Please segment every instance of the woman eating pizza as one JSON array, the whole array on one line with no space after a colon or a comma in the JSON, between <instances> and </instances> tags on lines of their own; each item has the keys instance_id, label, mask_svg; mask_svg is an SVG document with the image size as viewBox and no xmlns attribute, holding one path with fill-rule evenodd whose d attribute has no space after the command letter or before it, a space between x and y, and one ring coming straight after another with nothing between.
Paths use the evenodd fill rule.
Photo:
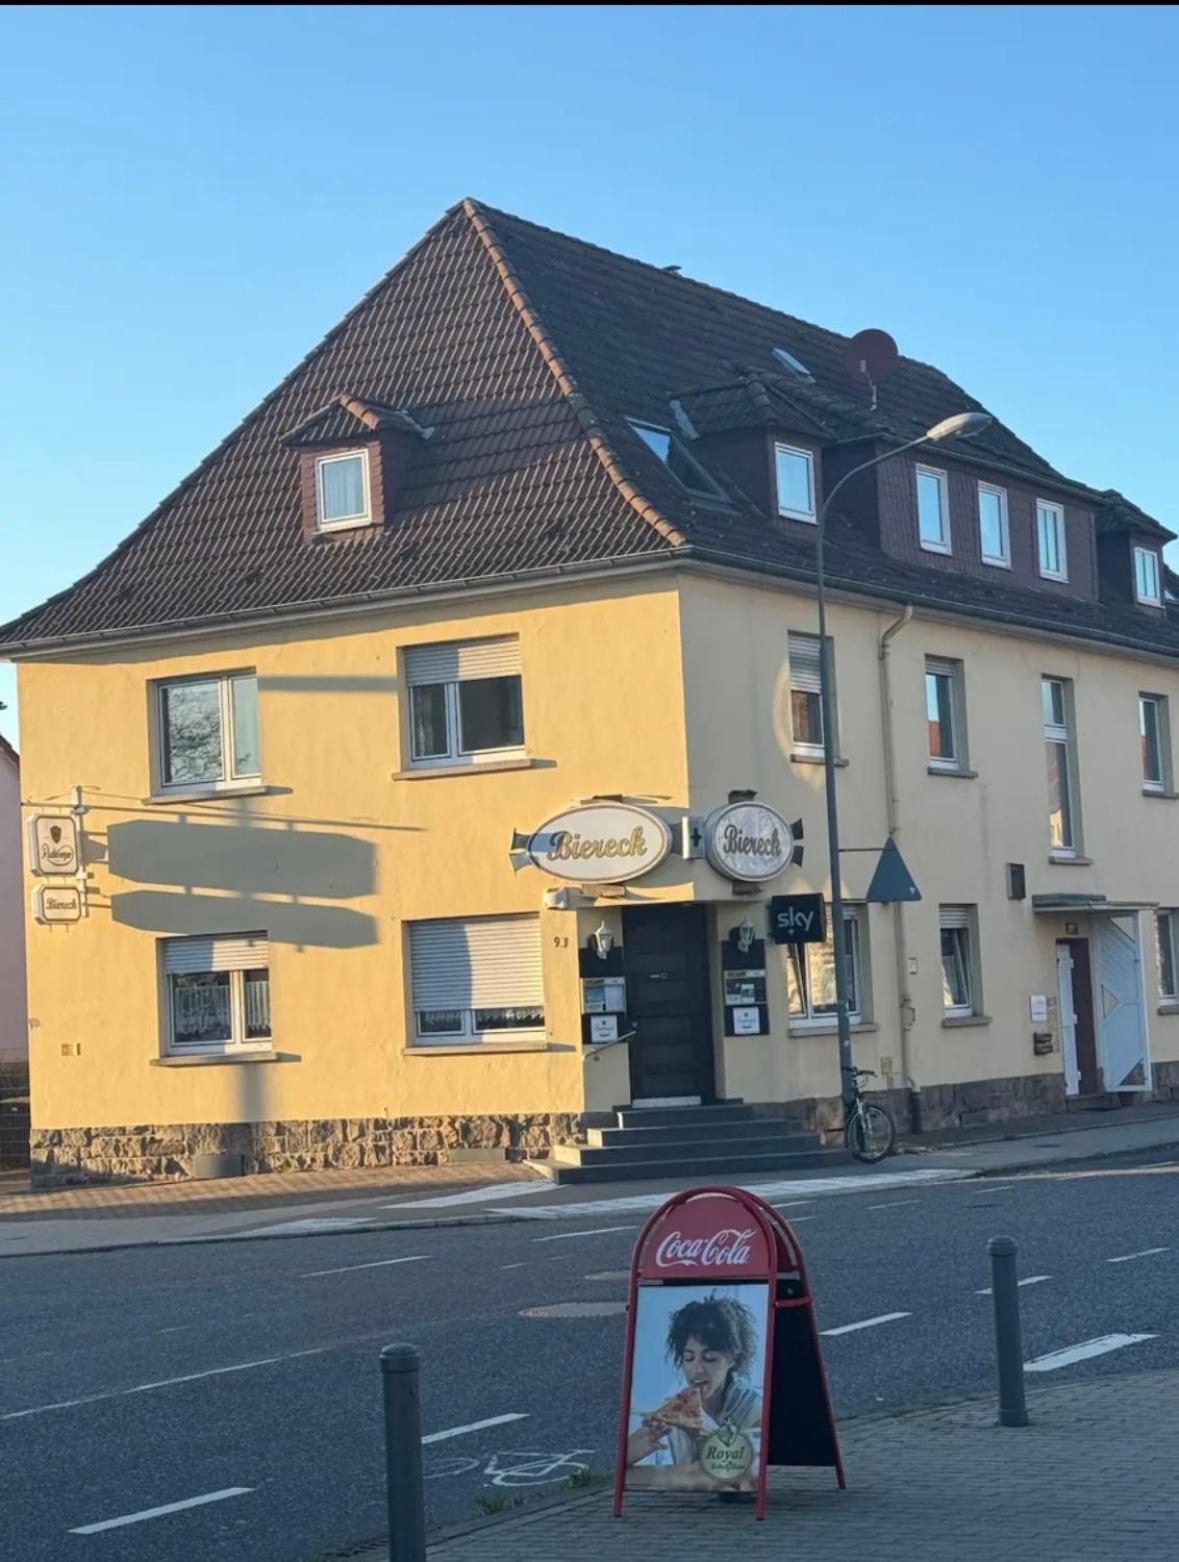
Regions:
<instances>
[{"instance_id":1,"label":"woman eating pizza","mask_svg":"<svg viewBox=\"0 0 1179 1562\"><path fill-rule=\"evenodd\" d=\"M666 1344L666 1357L681 1373L686 1385L656 1410L643 1414L640 1427L629 1435L627 1447L628 1485L684 1489L750 1487L756 1476L756 1456L762 1417L762 1393L749 1382L748 1372L759 1356L759 1336L751 1311L739 1301L720 1295L689 1302L670 1316ZM717 1429L742 1434L749 1444L750 1464L739 1479L715 1479L700 1464L701 1441Z\"/></svg>"}]
</instances>

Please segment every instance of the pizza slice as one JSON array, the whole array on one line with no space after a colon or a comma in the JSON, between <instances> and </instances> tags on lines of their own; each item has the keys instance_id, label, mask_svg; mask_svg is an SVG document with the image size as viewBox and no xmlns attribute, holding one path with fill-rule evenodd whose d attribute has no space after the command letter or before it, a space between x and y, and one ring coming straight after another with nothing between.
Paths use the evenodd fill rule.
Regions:
<instances>
[{"instance_id":1,"label":"pizza slice","mask_svg":"<svg viewBox=\"0 0 1179 1562\"><path fill-rule=\"evenodd\" d=\"M701 1391L698 1386L689 1386L675 1394L650 1415L649 1419L696 1434L702 1434L705 1429Z\"/></svg>"}]
</instances>

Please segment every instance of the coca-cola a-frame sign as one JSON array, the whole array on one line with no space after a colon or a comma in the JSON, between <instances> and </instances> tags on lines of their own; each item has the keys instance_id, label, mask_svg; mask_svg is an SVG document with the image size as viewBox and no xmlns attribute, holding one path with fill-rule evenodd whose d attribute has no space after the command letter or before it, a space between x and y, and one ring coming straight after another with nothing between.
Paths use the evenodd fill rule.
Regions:
<instances>
[{"instance_id":1,"label":"coca-cola a-frame sign","mask_svg":"<svg viewBox=\"0 0 1179 1562\"><path fill-rule=\"evenodd\" d=\"M707 1187L678 1192L650 1217L639 1236L631 1264L623 1388L615 1483L614 1516L621 1516L625 1490L756 1492L756 1518L764 1518L768 1465L833 1467L840 1488L845 1482L805 1264L797 1240L783 1217L755 1194L736 1188Z\"/></svg>"}]
</instances>

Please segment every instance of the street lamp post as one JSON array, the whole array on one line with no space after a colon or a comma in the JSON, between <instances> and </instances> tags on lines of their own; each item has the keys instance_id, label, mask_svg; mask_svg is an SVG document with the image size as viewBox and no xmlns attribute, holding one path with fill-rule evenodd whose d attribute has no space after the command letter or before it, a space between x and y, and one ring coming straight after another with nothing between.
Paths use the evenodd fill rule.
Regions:
<instances>
[{"instance_id":1,"label":"street lamp post","mask_svg":"<svg viewBox=\"0 0 1179 1562\"><path fill-rule=\"evenodd\" d=\"M840 853L834 748L833 744L831 651L826 630L826 603L824 561L825 525L831 503L842 487L854 476L924 443L936 443L950 437L971 437L986 428L992 420L986 413L972 412L952 416L939 422L920 437L862 463L845 474L824 497L817 520L816 557L818 624L820 647L820 702L823 744L828 850L831 886L831 907L838 1043L841 1078L841 1093L845 1122L852 1098L852 1059Z\"/></svg>"}]
</instances>

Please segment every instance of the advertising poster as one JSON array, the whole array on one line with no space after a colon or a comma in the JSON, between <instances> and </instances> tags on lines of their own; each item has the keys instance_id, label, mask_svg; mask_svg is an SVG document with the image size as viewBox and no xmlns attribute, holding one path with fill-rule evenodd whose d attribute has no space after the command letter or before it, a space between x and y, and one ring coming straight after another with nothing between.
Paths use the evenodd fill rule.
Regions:
<instances>
[{"instance_id":1,"label":"advertising poster","mask_svg":"<svg viewBox=\"0 0 1179 1562\"><path fill-rule=\"evenodd\" d=\"M643 1286L638 1288L632 1384L626 1450L626 1488L633 1490L685 1491L756 1490L759 1472L769 1286L765 1283Z\"/></svg>"}]
</instances>

